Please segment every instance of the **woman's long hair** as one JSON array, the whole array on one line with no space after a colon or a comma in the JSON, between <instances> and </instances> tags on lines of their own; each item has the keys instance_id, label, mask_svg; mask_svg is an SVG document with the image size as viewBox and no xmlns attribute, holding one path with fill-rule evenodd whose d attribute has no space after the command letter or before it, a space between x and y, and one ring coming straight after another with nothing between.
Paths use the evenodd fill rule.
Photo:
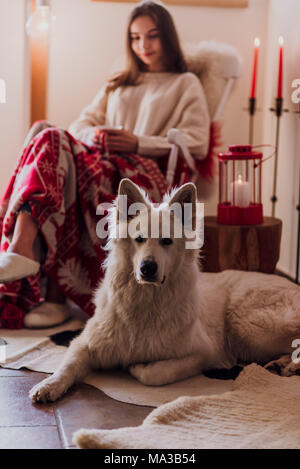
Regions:
<instances>
[{"instance_id":1,"label":"woman's long hair","mask_svg":"<svg viewBox=\"0 0 300 469\"><path fill-rule=\"evenodd\" d=\"M131 36L130 31L133 21L140 16L147 16L151 18L160 32L160 36L163 52L165 67L165 72L182 73L187 72L187 67L180 44L177 32L172 18L169 12L160 4L150 0L146 0L138 4L132 12L129 18L127 30L126 47L126 52L127 60L126 69L122 72L114 76L110 79L107 87L107 91L111 91L121 86L131 86L136 85L141 72L145 72L147 67L137 56L132 49L131 42Z\"/></svg>"}]
</instances>

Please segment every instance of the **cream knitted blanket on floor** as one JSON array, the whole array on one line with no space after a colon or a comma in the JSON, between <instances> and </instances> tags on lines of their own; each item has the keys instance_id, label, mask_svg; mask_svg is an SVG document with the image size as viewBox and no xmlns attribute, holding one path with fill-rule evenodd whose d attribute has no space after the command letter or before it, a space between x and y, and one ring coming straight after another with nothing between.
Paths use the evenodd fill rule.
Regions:
<instances>
[{"instance_id":1,"label":"cream knitted blanket on floor","mask_svg":"<svg viewBox=\"0 0 300 469\"><path fill-rule=\"evenodd\" d=\"M234 390L221 395L192 397L181 397L156 409L146 418L141 426L111 430L79 430L74 435L74 442L81 448L138 449L161 449L244 448L275 448L279 449L292 448L300 448L300 377L296 376L287 378L272 374L256 364L251 364L244 369L234 383Z\"/></svg>"}]
</instances>

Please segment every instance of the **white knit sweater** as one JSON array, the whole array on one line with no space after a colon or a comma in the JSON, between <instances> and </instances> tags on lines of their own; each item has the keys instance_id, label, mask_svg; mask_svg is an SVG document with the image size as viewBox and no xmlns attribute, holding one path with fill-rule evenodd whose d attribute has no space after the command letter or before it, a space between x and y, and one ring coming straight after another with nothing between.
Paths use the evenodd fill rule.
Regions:
<instances>
[{"instance_id":1,"label":"white knit sweater","mask_svg":"<svg viewBox=\"0 0 300 469\"><path fill-rule=\"evenodd\" d=\"M203 90L198 78L192 73L177 74L164 72L147 72L142 74L142 82L135 86L120 87L106 94L104 86L98 93L91 104L84 109L77 120L70 125L69 130L73 136L91 146L96 127L104 128L121 126L125 129L133 132L138 138L138 146L137 153L141 155L158 156L168 153L171 147L166 138L167 133L170 128L178 128L185 137L187 145L191 153L197 158L206 156L208 150L209 134L209 117L207 105Z\"/></svg>"}]
</instances>

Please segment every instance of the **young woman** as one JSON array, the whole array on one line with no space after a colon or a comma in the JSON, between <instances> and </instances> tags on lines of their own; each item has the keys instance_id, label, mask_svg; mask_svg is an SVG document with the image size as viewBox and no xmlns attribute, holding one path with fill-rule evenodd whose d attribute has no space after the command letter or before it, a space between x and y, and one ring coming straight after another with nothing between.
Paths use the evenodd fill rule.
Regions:
<instances>
[{"instance_id":1,"label":"young woman","mask_svg":"<svg viewBox=\"0 0 300 469\"><path fill-rule=\"evenodd\" d=\"M209 116L203 90L197 77L188 72L173 21L167 9L159 3L147 1L136 6L129 19L127 33L127 69L110 79L97 95L91 105L85 108L77 120L66 131L43 122L36 123L31 130L1 204L0 223L1 243L0 266L0 327L13 328L50 326L65 320L71 312L64 300L68 297L81 307L89 316L93 315L92 292L103 275L101 265L104 259L104 252L101 246L102 240L97 237L96 226L100 218L96 213L97 206L104 202L110 202L115 198L120 180L124 177L131 179L146 190L154 201L158 201L167 189L165 174L170 147L166 137L169 128L176 128L181 131L191 152L196 159L207 154L209 135ZM183 159L179 157L174 184L179 185L188 181L190 173ZM48 280L45 301L41 302L41 281L44 277Z\"/></svg>"}]
</instances>

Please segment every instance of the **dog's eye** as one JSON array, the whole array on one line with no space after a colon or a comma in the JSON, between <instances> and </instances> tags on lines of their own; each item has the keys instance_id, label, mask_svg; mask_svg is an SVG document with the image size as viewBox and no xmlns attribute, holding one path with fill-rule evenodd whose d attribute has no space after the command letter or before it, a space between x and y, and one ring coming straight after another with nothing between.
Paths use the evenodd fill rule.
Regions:
<instances>
[{"instance_id":1,"label":"dog's eye","mask_svg":"<svg viewBox=\"0 0 300 469\"><path fill-rule=\"evenodd\" d=\"M139 243L144 243L142 242L146 241L146 239L139 235L136 239L135 237L135 241Z\"/></svg>"},{"instance_id":2,"label":"dog's eye","mask_svg":"<svg viewBox=\"0 0 300 469\"><path fill-rule=\"evenodd\" d=\"M162 238L161 243L163 245L169 245L173 243L173 240L170 238Z\"/></svg>"}]
</instances>

